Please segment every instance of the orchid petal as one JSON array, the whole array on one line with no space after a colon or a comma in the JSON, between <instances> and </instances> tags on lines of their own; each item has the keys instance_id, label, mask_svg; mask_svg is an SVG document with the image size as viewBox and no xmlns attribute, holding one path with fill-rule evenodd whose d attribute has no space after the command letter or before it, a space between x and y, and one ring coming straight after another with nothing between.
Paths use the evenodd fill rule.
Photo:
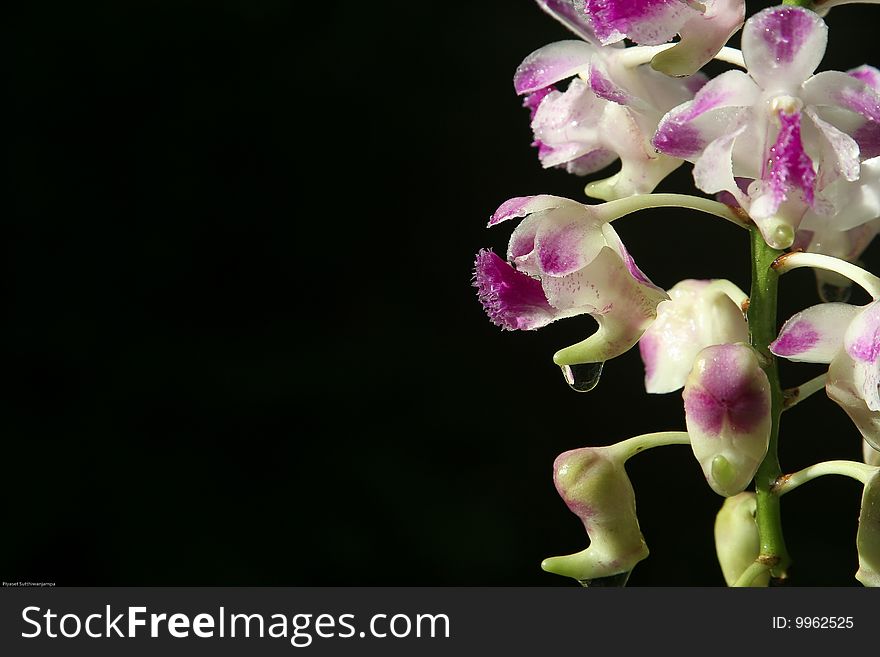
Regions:
<instances>
[{"instance_id":1,"label":"orchid petal","mask_svg":"<svg viewBox=\"0 0 880 657\"><path fill-rule=\"evenodd\" d=\"M813 109L808 107L803 113L811 120L803 122L805 128L815 127L817 135L815 141L819 142L821 151L818 159L819 165L817 173L816 188L822 190L840 178L850 182L858 180L860 174L859 147L854 139L829 123L821 119Z\"/></svg>"},{"instance_id":2,"label":"orchid petal","mask_svg":"<svg viewBox=\"0 0 880 657\"><path fill-rule=\"evenodd\" d=\"M749 212L753 219L760 224L760 220L772 217L777 214L783 202L792 198L792 192L798 192L804 207L795 213L796 217L792 222L795 228L806 210L806 205L813 206L816 174L812 167L812 161L804 149L801 137L800 124L801 114L798 110L791 113L779 111L780 128L775 141L766 154L766 166L760 181L755 182L748 192L752 200Z\"/></svg>"},{"instance_id":3,"label":"orchid petal","mask_svg":"<svg viewBox=\"0 0 880 657\"><path fill-rule=\"evenodd\" d=\"M845 72L849 75L863 82L876 91L880 91L880 70L870 65L865 64L863 65Z\"/></svg>"},{"instance_id":4,"label":"orchid petal","mask_svg":"<svg viewBox=\"0 0 880 657\"><path fill-rule=\"evenodd\" d=\"M844 345L847 353L854 363L853 374L853 382L870 410L875 411L880 411L880 355L880 301L875 301L864 308L851 323L846 332L844 339Z\"/></svg>"},{"instance_id":5,"label":"orchid petal","mask_svg":"<svg viewBox=\"0 0 880 657\"><path fill-rule=\"evenodd\" d=\"M706 10L704 14L698 14L688 19L678 31L682 38L675 46L656 55L652 61L652 67L666 74L678 77L692 74L712 59L742 25L745 17L745 0L716 0L711 3L706 3Z\"/></svg>"},{"instance_id":6,"label":"orchid petal","mask_svg":"<svg viewBox=\"0 0 880 657\"><path fill-rule=\"evenodd\" d=\"M665 292L635 274L615 249L606 246L591 263L575 273L561 277L547 277L541 280L548 300L557 310L588 312L599 322L599 328L595 333L582 342L557 352L553 360L559 365L571 365L592 362L604 362L621 354L633 347L656 316L657 305L668 297Z\"/></svg>"},{"instance_id":7,"label":"orchid petal","mask_svg":"<svg viewBox=\"0 0 880 657\"><path fill-rule=\"evenodd\" d=\"M591 28L583 9L583 0L537 0L538 5L548 14L589 43L599 45L598 39Z\"/></svg>"},{"instance_id":8,"label":"orchid petal","mask_svg":"<svg viewBox=\"0 0 880 657\"><path fill-rule=\"evenodd\" d=\"M738 287L726 280L708 281L690 279L679 282L668 291L670 299L659 304L657 318L642 336L639 345L646 372L645 386L648 393L659 394L671 392L683 386L699 352L711 345L748 341L748 327L741 308L746 296Z\"/></svg>"},{"instance_id":9,"label":"orchid petal","mask_svg":"<svg viewBox=\"0 0 880 657\"><path fill-rule=\"evenodd\" d=\"M602 44L610 44L627 37L639 44L654 45L665 43L672 39L686 21L695 16L701 16L699 11L679 0L585 0L584 7L594 32L599 38Z\"/></svg>"},{"instance_id":10,"label":"orchid petal","mask_svg":"<svg viewBox=\"0 0 880 657\"><path fill-rule=\"evenodd\" d=\"M536 111L532 124L532 128L536 141L540 143L539 157L543 166L547 168L566 164L598 150L616 150L613 144L608 144L601 131L600 125L608 104L597 97L581 79L574 79L565 92L552 92L546 96Z\"/></svg>"},{"instance_id":11,"label":"orchid petal","mask_svg":"<svg viewBox=\"0 0 880 657\"><path fill-rule=\"evenodd\" d=\"M776 340L769 345L769 349L774 355L798 362L830 363L841 349L847 329L858 314L862 311L860 307L842 303L823 303L811 307L794 315L783 325Z\"/></svg>"},{"instance_id":12,"label":"orchid petal","mask_svg":"<svg viewBox=\"0 0 880 657\"><path fill-rule=\"evenodd\" d=\"M839 71L824 71L813 76L802 85L801 97L806 104L821 107L825 106L840 107L875 122L880 121L880 92L859 78Z\"/></svg>"},{"instance_id":13,"label":"orchid petal","mask_svg":"<svg viewBox=\"0 0 880 657\"><path fill-rule=\"evenodd\" d=\"M700 352L685 385L683 394L688 432L695 457L700 463L709 484L720 495L728 497L743 491L753 478L768 449L772 420L770 410L770 386L766 375L760 367L754 351L747 344L726 344L707 347Z\"/></svg>"},{"instance_id":14,"label":"orchid petal","mask_svg":"<svg viewBox=\"0 0 880 657\"><path fill-rule=\"evenodd\" d=\"M843 349L832 362L829 367L826 385L826 394L845 411L861 434L864 440L876 449L880 450L880 412L869 408L864 398L861 386L856 384L855 379L856 363Z\"/></svg>"},{"instance_id":15,"label":"orchid petal","mask_svg":"<svg viewBox=\"0 0 880 657\"><path fill-rule=\"evenodd\" d=\"M695 163L693 171L694 182L698 188L707 193L713 193L726 192L732 196L740 206L747 209L749 205L749 199L742 191L734 175L733 162L733 154L736 140L747 130L746 124L731 129L729 133L723 135L709 143Z\"/></svg>"},{"instance_id":16,"label":"orchid petal","mask_svg":"<svg viewBox=\"0 0 880 657\"><path fill-rule=\"evenodd\" d=\"M493 226L510 219L520 218L533 213L563 206L581 206L577 202L561 197L550 195L534 195L536 196L514 197L501 204L489 220L488 227Z\"/></svg>"},{"instance_id":17,"label":"orchid petal","mask_svg":"<svg viewBox=\"0 0 880 657\"><path fill-rule=\"evenodd\" d=\"M532 93L565 79L572 77L585 70L594 56L596 51L590 44L582 41L571 40L552 43L537 50L526 57L517 69L514 76L514 85L517 95Z\"/></svg>"},{"instance_id":18,"label":"orchid petal","mask_svg":"<svg viewBox=\"0 0 880 657\"><path fill-rule=\"evenodd\" d=\"M669 155L693 161L709 143L729 132L731 124L736 123L746 107L756 101L760 90L747 75L739 71L728 71L711 80L698 91L693 100L682 104L668 112L661 120L652 142L655 148Z\"/></svg>"},{"instance_id":19,"label":"orchid petal","mask_svg":"<svg viewBox=\"0 0 880 657\"><path fill-rule=\"evenodd\" d=\"M749 73L762 88L781 92L792 92L815 71L824 55L827 43L827 26L814 12L794 6L771 7L755 14L746 22L742 36L742 46L743 56Z\"/></svg>"},{"instance_id":20,"label":"orchid petal","mask_svg":"<svg viewBox=\"0 0 880 657\"><path fill-rule=\"evenodd\" d=\"M557 319L561 314L548 303L539 281L517 271L493 252L481 249L476 258L474 284L478 291L479 300L490 319L493 323L505 329L512 330L520 329L525 330L537 329Z\"/></svg>"}]
</instances>

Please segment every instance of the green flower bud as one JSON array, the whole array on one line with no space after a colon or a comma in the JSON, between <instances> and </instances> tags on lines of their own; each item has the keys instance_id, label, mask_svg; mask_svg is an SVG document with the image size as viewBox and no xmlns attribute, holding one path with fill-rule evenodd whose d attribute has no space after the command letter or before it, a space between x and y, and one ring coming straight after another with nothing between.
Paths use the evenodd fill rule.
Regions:
<instances>
[{"instance_id":1,"label":"green flower bud","mask_svg":"<svg viewBox=\"0 0 880 657\"><path fill-rule=\"evenodd\" d=\"M612 450L607 447L577 449L563 453L554 462L554 482L559 493L571 511L581 519L590 539L589 548L575 554L549 558L543 561L542 568L549 572L570 577L582 582L628 573L640 561L648 556L648 550L641 533L636 514L635 495L621 459L615 458Z\"/></svg>"},{"instance_id":2,"label":"green flower bud","mask_svg":"<svg viewBox=\"0 0 880 657\"><path fill-rule=\"evenodd\" d=\"M743 492L726 499L717 515L714 529L716 552L727 585L732 586L756 559L760 552L760 539L757 525L755 521L756 505L756 495L751 492ZM767 586L770 576L768 571L755 578L751 586Z\"/></svg>"}]
</instances>

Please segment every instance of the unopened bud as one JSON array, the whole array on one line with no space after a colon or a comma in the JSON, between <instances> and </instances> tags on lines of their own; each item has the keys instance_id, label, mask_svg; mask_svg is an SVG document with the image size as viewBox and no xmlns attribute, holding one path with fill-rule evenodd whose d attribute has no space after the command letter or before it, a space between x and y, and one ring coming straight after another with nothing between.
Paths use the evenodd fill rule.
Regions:
<instances>
[{"instance_id":1,"label":"unopened bud","mask_svg":"<svg viewBox=\"0 0 880 657\"><path fill-rule=\"evenodd\" d=\"M613 458L609 448L580 448L561 454L554 463L554 480L557 490L571 511L581 519L590 539L589 548L572 555L548 558L541 564L544 570L584 582L629 572L640 561L648 556L648 550L641 533L636 515L634 492L622 461Z\"/></svg>"},{"instance_id":2,"label":"unopened bud","mask_svg":"<svg viewBox=\"0 0 880 657\"><path fill-rule=\"evenodd\" d=\"M877 471L869 478L864 487L857 536L857 545L859 560L859 569L855 578L865 586L872 587L880 586L880 471Z\"/></svg>"},{"instance_id":3,"label":"unopened bud","mask_svg":"<svg viewBox=\"0 0 880 657\"><path fill-rule=\"evenodd\" d=\"M714 530L716 551L726 584L732 587L760 554L760 537L755 519L756 505L756 495L751 492L743 492L726 499L716 518ZM769 581L769 572L765 572L756 577L750 586L766 586Z\"/></svg>"},{"instance_id":4,"label":"unopened bud","mask_svg":"<svg viewBox=\"0 0 880 657\"><path fill-rule=\"evenodd\" d=\"M771 427L771 409L770 386L766 375L761 369L755 353L747 344L726 344L708 347L700 352L688 377L683 393L687 427L693 451L703 470L709 484L718 494L728 497L743 491L753 478L768 449Z\"/></svg>"}]
</instances>

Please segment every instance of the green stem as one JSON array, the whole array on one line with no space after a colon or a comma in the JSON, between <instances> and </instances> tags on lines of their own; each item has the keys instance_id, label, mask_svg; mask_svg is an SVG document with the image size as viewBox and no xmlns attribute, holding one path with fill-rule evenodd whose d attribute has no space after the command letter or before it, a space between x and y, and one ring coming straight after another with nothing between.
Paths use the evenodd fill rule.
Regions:
<instances>
[{"instance_id":1,"label":"green stem","mask_svg":"<svg viewBox=\"0 0 880 657\"><path fill-rule=\"evenodd\" d=\"M783 0L782 4L784 5L799 6L808 9L812 9L814 4L814 0Z\"/></svg>"},{"instance_id":2,"label":"green stem","mask_svg":"<svg viewBox=\"0 0 880 657\"><path fill-rule=\"evenodd\" d=\"M782 530L779 497L772 493L771 488L781 474L777 453L780 419L784 401L775 357L770 353L768 346L776 337L778 274L770 265L782 253L768 246L757 228L751 228L752 278L748 314L750 342L762 357L762 367L768 378L771 390L771 410L772 424L768 451L755 476L757 504L756 522L758 526L761 548L758 560L769 566L773 577L784 578L790 561Z\"/></svg>"},{"instance_id":3,"label":"green stem","mask_svg":"<svg viewBox=\"0 0 880 657\"><path fill-rule=\"evenodd\" d=\"M803 469L795 473L781 477L774 487L773 492L776 496L781 496L818 477L830 475L846 476L859 481L864 485L880 468L863 463L843 460L837 460L818 463Z\"/></svg>"},{"instance_id":4,"label":"green stem","mask_svg":"<svg viewBox=\"0 0 880 657\"><path fill-rule=\"evenodd\" d=\"M750 587L758 576L770 569L768 565L759 561L756 561L749 566L732 586L735 587Z\"/></svg>"},{"instance_id":5,"label":"green stem","mask_svg":"<svg viewBox=\"0 0 880 657\"><path fill-rule=\"evenodd\" d=\"M633 456L647 449L664 446L690 444L690 439L688 433L683 431L668 431L640 435L609 446L607 449L618 459L624 462Z\"/></svg>"}]
</instances>

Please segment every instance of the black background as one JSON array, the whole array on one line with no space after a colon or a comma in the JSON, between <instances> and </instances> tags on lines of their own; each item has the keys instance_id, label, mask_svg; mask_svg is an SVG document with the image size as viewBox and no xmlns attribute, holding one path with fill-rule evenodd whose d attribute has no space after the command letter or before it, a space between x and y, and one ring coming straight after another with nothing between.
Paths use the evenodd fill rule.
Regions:
<instances>
[{"instance_id":1,"label":"black background","mask_svg":"<svg viewBox=\"0 0 880 657\"><path fill-rule=\"evenodd\" d=\"M586 396L569 391L551 360L552 352L594 330L589 317L572 319L533 333L503 333L486 321L470 283L473 255L483 245L503 251L509 228L484 229L490 213L508 197L549 192L582 200L583 180L540 168L511 78L516 65L533 49L570 35L529 0L464 3L301 3L279 0L21 2L3 24L7 86L4 376L9 390L2 400L2 578L71 585L364 585L368 584L571 585L539 569L542 557L583 549L587 538L552 489L551 465L560 451L612 442L648 431L683 428L680 394L645 396L641 363L635 350L607 364L600 387ZM670 447L637 457L629 464L651 557L636 568L630 585L722 585L714 554L712 524L721 500L707 487L688 447ZM687 277L726 277L748 288L748 245L744 231L694 212L651 210L615 224L642 269L663 288ZM859 487L848 480L822 480L784 499L784 520L797 584L854 584ZM784 417L781 459L789 471L826 458L860 458L860 439L841 410L819 394ZM833 11L829 51L821 68L846 70L872 58L879 8L855 6ZM784 278L780 320L816 301L812 274L800 270ZM783 384L794 385L820 372L813 366L785 364ZM691 190L687 164L662 184L660 190ZM879 263L876 244L863 257L875 271Z\"/></svg>"}]
</instances>

